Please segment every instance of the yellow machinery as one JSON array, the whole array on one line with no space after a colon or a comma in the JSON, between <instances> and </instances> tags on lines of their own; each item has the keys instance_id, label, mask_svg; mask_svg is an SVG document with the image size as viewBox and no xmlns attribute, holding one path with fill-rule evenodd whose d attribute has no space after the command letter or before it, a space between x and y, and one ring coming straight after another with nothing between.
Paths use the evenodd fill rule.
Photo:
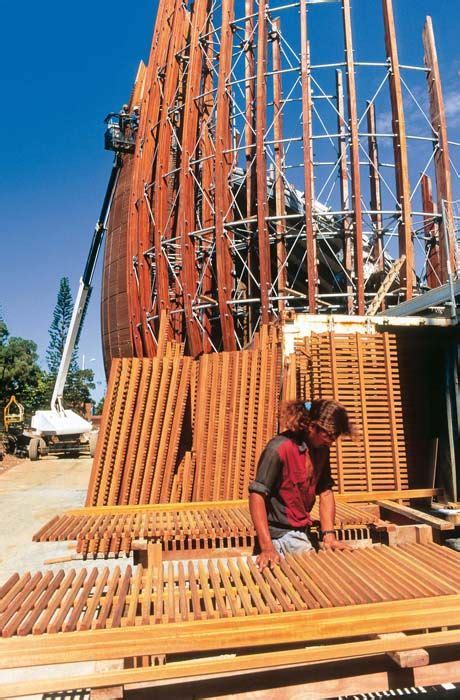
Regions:
<instances>
[{"instance_id":1,"label":"yellow machinery","mask_svg":"<svg viewBox=\"0 0 460 700\"><path fill-rule=\"evenodd\" d=\"M5 407L3 413L3 421L6 432L10 432L11 428L17 428L23 424L24 420L24 408L22 404L17 401L14 395L12 395Z\"/></svg>"}]
</instances>

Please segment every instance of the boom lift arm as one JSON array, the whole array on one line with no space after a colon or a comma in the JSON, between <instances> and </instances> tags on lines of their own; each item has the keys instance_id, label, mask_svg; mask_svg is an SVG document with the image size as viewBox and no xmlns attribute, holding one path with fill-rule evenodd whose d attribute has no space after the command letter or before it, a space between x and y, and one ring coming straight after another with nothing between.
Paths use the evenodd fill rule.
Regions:
<instances>
[{"instance_id":1,"label":"boom lift arm","mask_svg":"<svg viewBox=\"0 0 460 700\"><path fill-rule=\"evenodd\" d=\"M51 411L64 412L63 399L63 393L73 352L80 333L87 305L92 288L92 280L106 229L107 222L122 163L121 157L117 154L115 158L98 220L96 224L83 275L80 282L58 372L51 401Z\"/></svg>"}]
</instances>

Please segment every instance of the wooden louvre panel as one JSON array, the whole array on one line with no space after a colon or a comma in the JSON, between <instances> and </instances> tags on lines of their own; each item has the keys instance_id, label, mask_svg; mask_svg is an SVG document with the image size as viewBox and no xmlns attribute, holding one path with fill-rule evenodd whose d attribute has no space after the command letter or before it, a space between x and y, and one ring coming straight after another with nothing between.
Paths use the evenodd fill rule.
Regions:
<instances>
[{"instance_id":1,"label":"wooden louvre panel","mask_svg":"<svg viewBox=\"0 0 460 700\"><path fill-rule=\"evenodd\" d=\"M198 371L198 384L193 446L196 462L193 491L193 501L236 499L246 497L249 484L254 478L259 457L267 441L276 434L277 429L281 366L281 356L277 332L274 327L263 327L256 347L252 350L206 355L200 359Z\"/></svg>"},{"instance_id":2,"label":"wooden louvre panel","mask_svg":"<svg viewBox=\"0 0 460 700\"><path fill-rule=\"evenodd\" d=\"M273 327L263 326L252 350L217 353L202 356L198 362L183 355L183 345L168 339L167 322L162 320L156 357L115 360L111 372L97 449L89 484L86 505L93 506L162 503L174 501L239 499L247 495L249 483L253 480L258 459L266 443L277 432L278 410L281 373L281 355L279 331Z\"/></svg>"},{"instance_id":3,"label":"wooden louvre panel","mask_svg":"<svg viewBox=\"0 0 460 700\"><path fill-rule=\"evenodd\" d=\"M331 447L331 463L333 475L340 493L364 491L395 490L407 489L409 485L408 470L408 442L405 427L406 414L403 410L403 399L401 389L400 365L401 359L396 336L388 333L364 334L340 334L330 333L311 334L308 338L298 340L295 347L296 395L300 397L334 399L343 404L348 412L357 434L354 440L342 438ZM293 398L293 379L290 379L290 397Z\"/></svg>"},{"instance_id":4,"label":"wooden louvre panel","mask_svg":"<svg viewBox=\"0 0 460 700\"><path fill-rule=\"evenodd\" d=\"M287 555L275 569L259 570L251 557L212 561L170 563L148 569L116 566L111 572L108 568L17 574L12 575L0 589L0 630L3 637L74 632L151 624L161 625L175 623L190 625L190 634L193 639L193 623L197 621L265 615L282 616L289 612L305 612L301 624L308 625L310 615L322 609L437 597L440 601L457 593L460 582L460 554L433 544L409 544L396 547L381 546L342 552L321 552L309 555Z\"/></svg>"},{"instance_id":5,"label":"wooden louvre panel","mask_svg":"<svg viewBox=\"0 0 460 700\"><path fill-rule=\"evenodd\" d=\"M170 499L179 452L184 416L189 395L192 359L182 356L174 343L163 358L122 360L115 361L109 383L109 391L101 423L100 434L87 494L87 505L106 505L148 503L153 500L166 502Z\"/></svg>"},{"instance_id":6,"label":"wooden louvre panel","mask_svg":"<svg viewBox=\"0 0 460 700\"><path fill-rule=\"evenodd\" d=\"M185 550L250 547L254 545L255 531L246 501L235 501L229 503L172 505L166 511L161 507L103 508L83 509L68 512L54 518L35 534L34 541L77 541L77 553L86 558L131 552L134 541L145 540L161 543L164 550ZM340 530L366 528L378 521L378 517L354 504L338 502L336 506L335 529ZM316 503L311 513L314 523L319 523L319 509ZM186 481L186 476L179 475Z\"/></svg>"}]
</instances>

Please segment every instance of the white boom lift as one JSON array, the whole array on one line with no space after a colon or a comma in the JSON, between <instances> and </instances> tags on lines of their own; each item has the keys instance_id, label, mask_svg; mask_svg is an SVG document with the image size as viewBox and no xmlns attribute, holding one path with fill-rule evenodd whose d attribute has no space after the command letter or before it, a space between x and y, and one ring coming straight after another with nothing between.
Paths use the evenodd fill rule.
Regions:
<instances>
[{"instance_id":1,"label":"white boom lift","mask_svg":"<svg viewBox=\"0 0 460 700\"><path fill-rule=\"evenodd\" d=\"M106 229L107 222L122 162L117 153L113 166L100 214L94 232L84 272L80 282L77 294L51 401L51 410L40 410L33 415L31 423L33 431L29 444L29 458L34 460L47 453L74 454L89 452L93 456L98 433L91 432L92 428L91 424L73 411L64 408L63 399L64 389L73 352L81 330L92 287L92 280Z\"/></svg>"}]
</instances>

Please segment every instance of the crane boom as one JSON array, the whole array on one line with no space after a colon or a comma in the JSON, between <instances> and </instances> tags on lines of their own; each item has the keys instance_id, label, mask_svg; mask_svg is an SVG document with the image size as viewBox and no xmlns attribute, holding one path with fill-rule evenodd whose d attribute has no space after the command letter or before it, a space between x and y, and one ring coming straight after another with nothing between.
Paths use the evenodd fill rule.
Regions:
<instances>
[{"instance_id":1,"label":"crane boom","mask_svg":"<svg viewBox=\"0 0 460 700\"><path fill-rule=\"evenodd\" d=\"M106 229L107 222L122 163L121 157L117 154L115 158L98 220L96 224L83 275L80 280L79 287L75 301L72 315L55 384L51 401L51 411L64 412L63 401L63 393L73 352L80 333L92 287L92 281L99 253Z\"/></svg>"}]
</instances>

